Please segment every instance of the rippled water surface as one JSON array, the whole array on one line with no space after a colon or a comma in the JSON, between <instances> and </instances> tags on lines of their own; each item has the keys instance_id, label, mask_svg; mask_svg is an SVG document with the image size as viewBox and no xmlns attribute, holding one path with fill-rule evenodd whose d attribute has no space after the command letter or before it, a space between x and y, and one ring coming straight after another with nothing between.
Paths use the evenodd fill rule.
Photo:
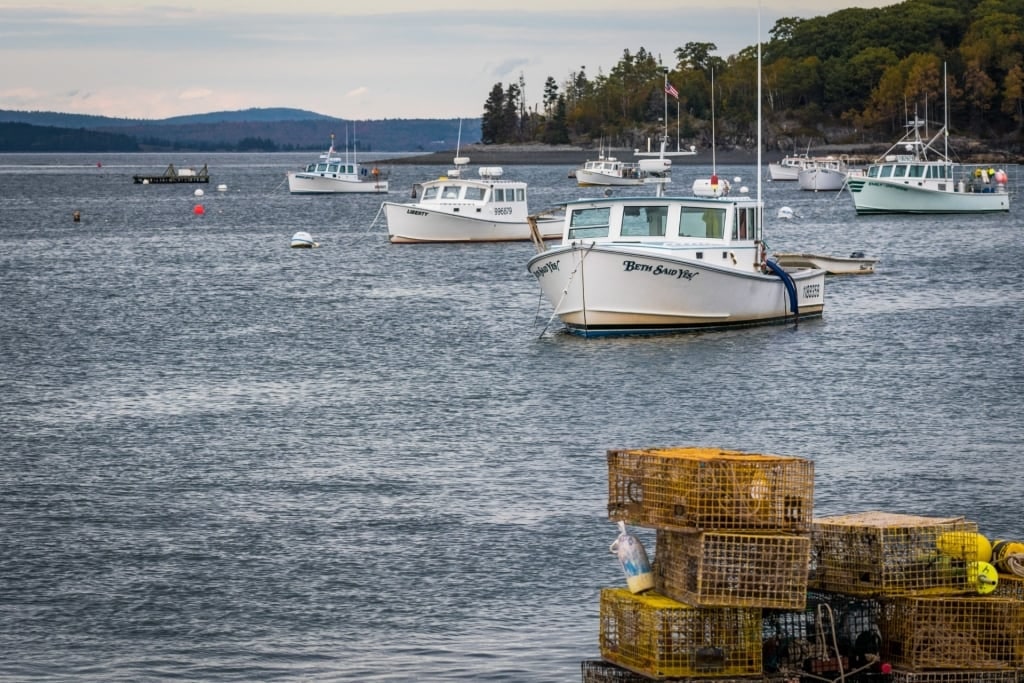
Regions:
<instances>
[{"instance_id":1,"label":"rippled water surface","mask_svg":"<svg viewBox=\"0 0 1024 683\"><path fill-rule=\"evenodd\" d=\"M783 327L677 336L586 340L564 334L525 267L533 245L389 245L378 196L289 196L283 175L309 161L302 155L213 155L201 159L113 156L0 155L0 680L114 680L579 681L580 661L598 656L599 590L624 581L608 546L618 532L606 516L608 448L693 444L813 458L816 516L873 510L970 518L990 537L1024 537L1020 514L1024 248L1020 214L962 217L856 217L848 196L802 192L792 183L763 184L768 216L789 205L795 220L770 219L766 236L773 251L865 252L881 257L876 275L828 278L824 319ZM563 167L517 166L505 174L530 181L533 210L597 190L575 187ZM160 173L168 162L210 166L211 185L134 186L133 173ZM389 200L406 199L413 183L441 174L445 167L394 166ZM289 250L291 234L309 230L322 249ZM678 167L673 186L683 189L710 168ZM756 192L755 168L719 169Z\"/></svg>"}]
</instances>

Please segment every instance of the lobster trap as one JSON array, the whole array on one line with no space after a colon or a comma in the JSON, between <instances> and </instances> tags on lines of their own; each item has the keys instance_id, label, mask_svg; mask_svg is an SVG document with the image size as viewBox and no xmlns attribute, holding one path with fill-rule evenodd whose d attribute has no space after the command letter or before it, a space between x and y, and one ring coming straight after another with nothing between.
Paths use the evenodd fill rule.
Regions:
<instances>
[{"instance_id":1,"label":"lobster trap","mask_svg":"<svg viewBox=\"0 0 1024 683\"><path fill-rule=\"evenodd\" d=\"M655 591L679 601L702 607L746 607L792 609L803 609L806 603L810 541L808 536L719 532L685 532L657 530L654 566Z\"/></svg>"},{"instance_id":2,"label":"lobster trap","mask_svg":"<svg viewBox=\"0 0 1024 683\"><path fill-rule=\"evenodd\" d=\"M624 588L606 588L601 591L600 614L600 652L604 660L654 679L681 678L720 678L728 676L752 676L761 674L761 610L749 608L703 608L691 606L653 592L634 594Z\"/></svg>"},{"instance_id":3,"label":"lobster trap","mask_svg":"<svg viewBox=\"0 0 1024 683\"><path fill-rule=\"evenodd\" d=\"M609 495L608 508L610 519L638 526L683 530L758 530L797 533L808 533L812 517L814 477L814 461L795 457L755 454L711 448L677 447L669 448L625 450L609 450L607 454Z\"/></svg>"},{"instance_id":4,"label":"lobster trap","mask_svg":"<svg viewBox=\"0 0 1024 683\"><path fill-rule=\"evenodd\" d=\"M1010 670L1024 667L1024 603L1010 598L985 597L901 597L884 602L880 621L883 635L882 655L895 666L912 671L945 669Z\"/></svg>"},{"instance_id":5,"label":"lobster trap","mask_svg":"<svg viewBox=\"0 0 1024 683\"><path fill-rule=\"evenodd\" d=\"M811 534L811 569L809 586L814 589L863 596L891 597L908 595L977 593L977 578L969 576L967 565L977 559L977 525L962 518L945 519L878 512L865 512L813 520Z\"/></svg>"},{"instance_id":6,"label":"lobster trap","mask_svg":"<svg viewBox=\"0 0 1024 683\"><path fill-rule=\"evenodd\" d=\"M857 675L857 679L849 678L845 680L860 680L876 673L880 663L881 637L878 624L881 608L881 604L873 599L810 591L807 596L807 606L801 610L766 610L763 617L764 669L766 674L780 673L792 678L807 673L820 677L825 674L846 676Z\"/></svg>"}]
</instances>

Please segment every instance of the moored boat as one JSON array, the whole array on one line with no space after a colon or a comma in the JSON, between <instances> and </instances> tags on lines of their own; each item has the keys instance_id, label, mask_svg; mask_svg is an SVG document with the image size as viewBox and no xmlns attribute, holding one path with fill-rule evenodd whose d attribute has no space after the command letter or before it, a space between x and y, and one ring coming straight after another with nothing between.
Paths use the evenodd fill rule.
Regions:
<instances>
[{"instance_id":1,"label":"moored boat","mask_svg":"<svg viewBox=\"0 0 1024 683\"><path fill-rule=\"evenodd\" d=\"M857 172L850 167L846 158L827 157L813 159L798 171L797 178L798 184L801 190L814 191L838 191L843 189L849 174Z\"/></svg>"},{"instance_id":2,"label":"moored boat","mask_svg":"<svg viewBox=\"0 0 1024 683\"><path fill-rule=\"evenodd\" d=\"M985 213L1010 211L1010 197L1007 187L1008 178L1005 171L988 164L963 164L952 160L947 151L939 151L934 145L941 138L947 140L945 125L927 141L920 135L925 121L916 118L907 125L906 134L869 166L864 175L848 178L846 184L857 214L915 213Z\"/></svg>"},{"instance_id":3,"label":"moored boat","mask_svg":"<svg viewBox=\"0 0 1024 683\"><path fill-rule=\"evenodd\" d=\"M952 159L949 151L948 120L948 99L945 103L943 125L927 142L921 132L927 123L917 117L906 125L907 133L869 166L863 177L849 177L846 185L858 214L909 213L913 214L944 213L961 214L1009 212L1010 198L1007 186L1008 177L1005 171L988 164L963 164ZM942 149L938 149L937 142L941 137Z\"/></svg>"},{"instance_id":4,"label":"moored boat","mask_svg":"<svg viewBox=\"0 0 1024 683\"><path fill-rule=\"evenodd\" d=\"M526 265L569 333L590 336L679 332L782 323L823 315L825 270L813 268L785 268L766 256L762 233L763 203L748 196L696 197L670 197L658 193L642 197L580 199L567 203L561 243L542 249Z\"/></svg>"},{"instance_id":5,"label":"moored boat","mask_svg":"<svg viewBox=\"0 0 1024 683\"><path fill-rule=\"evenodd\" d=\"M499 167L479 167L477 178L465 177L464 169L469 163L469 157L455 157L455 167L447 175L416 185L417 201L409 203L384 202L382 206L386 221L390 242L395 243L526 241L534 237L527 219L529 214L527 182L503 179L503 169ZM561 235L561 219L550 215L537 222L541 239L554 239Z\"/></svg>"},{"instance_id":6,"label":"moored boat","mask_svg":"<svg viewBox=\"0 0 1024 683\"><path fill-rule=\"evenodd\" d=\"M869 274L875 272L875 268L878 258L866 255L861 252L854 252L849 256L845 257L823 254L786 252L772 254L777 262L784 267L803 268L818 268L834 275L859 274Z\"/></svg>"},{"instance_id":7,"label":"moored boat","mask_svg":"<svg viewBox=\"0 0 1024 683\"><path fill-rule=\"evenodd\" d=\"M334 137L332 133L330 146L326 152L320 155L318 161L310 164L302 171L288 173L287 178L290 192L294 194L368 193L388 193L387 173L375 166L368 168L359 163L354 152L346 151L344 157L338 155L334 146Z\"/></svg>"}]
</instances>

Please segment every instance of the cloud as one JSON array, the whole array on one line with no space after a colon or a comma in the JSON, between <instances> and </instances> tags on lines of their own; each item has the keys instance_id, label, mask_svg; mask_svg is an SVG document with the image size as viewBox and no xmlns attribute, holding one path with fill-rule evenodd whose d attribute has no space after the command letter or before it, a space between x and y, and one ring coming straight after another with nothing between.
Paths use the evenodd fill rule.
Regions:
<instances>
[{"instance_id":1,"label":"cloud","mask_svg":"<svg viewBox=\"0 0 1024 683\"><path fill-rule=\"evenodd\" d=\"M369 88L365 86L361 86L347 92L345 97L349 97L353 98L358 97L365 95L369 93Z\"/></svg>"}]
</instances>

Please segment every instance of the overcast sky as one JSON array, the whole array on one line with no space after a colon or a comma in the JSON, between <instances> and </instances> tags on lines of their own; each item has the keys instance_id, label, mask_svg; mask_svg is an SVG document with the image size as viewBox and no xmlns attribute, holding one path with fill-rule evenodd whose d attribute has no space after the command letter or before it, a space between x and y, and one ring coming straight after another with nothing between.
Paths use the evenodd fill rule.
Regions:
<instances>
[{"instance_id":1,"label":"overcast sky","mask_svg":"<svg viewBox=\"0 0 1024 683\"><path fill-rule=\"evenodd\" d=\"M539 103L548 75L560 85L583 66L589 77L608 72L627 50L643 48L674 66L674 50L690 42L713 42L723 58L757 42L757 0L417 0L0 0L0 109L53 111L146 119L256 107L292 107L346 119L479 117L492 86L525 80L527 105ZM781 16L813 17L851 6L878 7L896 4L893 0L761 0L762 38Z\"/></svg>"}]
</instances>

